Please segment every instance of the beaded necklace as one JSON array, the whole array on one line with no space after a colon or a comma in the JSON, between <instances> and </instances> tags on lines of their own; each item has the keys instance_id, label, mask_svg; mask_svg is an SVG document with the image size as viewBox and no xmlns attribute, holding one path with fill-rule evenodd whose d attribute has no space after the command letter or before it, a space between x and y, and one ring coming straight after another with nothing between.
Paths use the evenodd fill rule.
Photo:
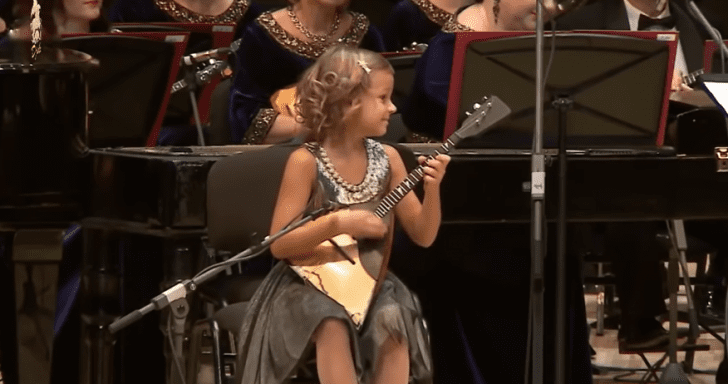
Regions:
<instances>
[{"instance_id":1,"label":"beaded necklace","mask_svg":"<svg viewBox=\"0 0 728 384\"><path fill-rule=\"evenodd\" d=\"M331 39L339 28L340 22L340 13L337 11L335 14L335 18L331 28L329 32L325 34L314 34L307 29L303 25L297 17L294 11L292 5L287 8L287 13L293 24L303 35L313 42L320 44L324 44Z\"/></svg>"}]
</instances>

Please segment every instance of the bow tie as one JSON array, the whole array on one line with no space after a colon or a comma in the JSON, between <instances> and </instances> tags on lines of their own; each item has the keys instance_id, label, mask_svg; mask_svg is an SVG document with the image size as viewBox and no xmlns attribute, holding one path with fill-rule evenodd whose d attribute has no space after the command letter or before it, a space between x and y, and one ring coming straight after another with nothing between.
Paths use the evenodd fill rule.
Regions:
<instances>
[{"instance_id":1,"label":"bow tie","mask_svg":"<svg viewBox=\"0 0 728 384\"><path fill-rule=\"evenodd\" d=\"M674 28L676 24L675 20L673 16L669 16L662 18L658 19L654 19L644 15L645 14L641 14L639 18L638 26L638 30L647 30L652 29L655 27L660 27L656 29L666 30L670 30Z\"/></svg>"}]
</instances>

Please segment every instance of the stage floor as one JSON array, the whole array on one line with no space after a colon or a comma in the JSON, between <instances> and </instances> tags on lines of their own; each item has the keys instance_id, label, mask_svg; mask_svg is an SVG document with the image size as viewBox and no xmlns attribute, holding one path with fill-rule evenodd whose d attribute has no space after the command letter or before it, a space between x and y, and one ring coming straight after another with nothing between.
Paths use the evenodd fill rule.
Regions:
<instances>
[{"instance_id":1,"label":"stage floor","mask_svg":"<svg viewBox=\"0 0 728 384\"><path fill-rule=\"evenodd\" d=\"M612 379L617 375L641 368L631 378L640 378L645 371L643 362L638 355L618 354L617 330L611 329L606 329L603 335L596 335L596 327L591 327L590 343L597 353L592 359L595 368L594 384L607 384L616 382ZM688 375L691 384L715 384L715 372L723 357L722 344L707 332L703 332L697 342L710 345L710 350L696 352L694 363L694 373ZM596 294L585 294L585 300L588 320L590 324L595 322L597 305ZM650 362L655 361L661 357L661 353L650 353L645 355ZM679 308L684 309L687 305L685 296L679 296ZM681 351L678 355L678 361L682 362L685 354ZM679 323L679 327L687 327L686 323ZM726 332L717 332L724 338ZM2 374L0 370L0 382L2 382ZM668 329L668 324L664 323L665 328Z\"/></svg>"},{"instance_id":2,"label":"stage floor","mask_svg":"<svg viewBox=\"0 0 728 384\"><path fill-rule=\"evenodd\" d=\"M629 377L638 379L646 372L644 363L637 354L618 354L617 329L605 329L603 336L597 335L595 327L591 327L590 343L597 353L591 360L597 371L594 376L594 384L604 384L615 383L614 377L630 370L642 369ZM687 375L691 384L715 384L715 373L723 357L722 343L706 332L702 332L697 343L710 345L710 350L695 352L694 365L694 373ZM596 319L597 299L595 294L585 294L587 317L591 325ZM644 355L651 362L657 361L663 354L659 353L649 353ZM687 306L687 302L684 296L679 296L679 308L684 310ZM678 352L678 361L683 363L685 356L684 352ZM678 323L679 327L688 327L688 323ZM717 332L721 337L725 337L725 332ZM663 326L668 329L669 325L666 321Z\"/></svg>"}]
</instances>

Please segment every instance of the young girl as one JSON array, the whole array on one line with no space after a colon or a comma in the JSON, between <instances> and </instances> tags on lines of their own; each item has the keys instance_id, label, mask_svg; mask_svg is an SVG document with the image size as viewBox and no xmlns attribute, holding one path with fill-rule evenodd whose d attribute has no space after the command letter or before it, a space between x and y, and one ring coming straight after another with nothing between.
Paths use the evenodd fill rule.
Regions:
<instances>
[{"instance_id":1,"label":"young girl","mask_svg":"<svg viewBox=\"0 0 728 384\"><path fill-rule=\"evenodd\" d=\"M341 234L347 234L360 241L364 239L391 239L393 224L391 220L383 221L368 210L356 209L359 204L377 203L407 175L402 159L394 148L367 138L385 134L389 117L396 109L390 100L393 89L393 69L383 57L373 52L342 45L328 50L304 75L299 85L297 110L304 125L311 130L311 141L292 153L286 165L270 231L276 233L293 220L330 202L349 204L350 208L332 212L290 232L273 243L271 249L274 256L282 261L276 265L251 300L250 309L241 331L239 374L241 383L282 383L314 347L319 378L322 383L432 383L432 365L428 340L416 299L400 280L388 272L366 314L366 318L358 329L343 307L300 278L289 266L341 260L342 256L327 240ZM441 219L439 187L450 157L441 154L426 164L424 182L425 195L422 204L413 193L407 194L393 210L403 227L417 245L428 246L435 240Z\"/></svg>"}]
</instances>

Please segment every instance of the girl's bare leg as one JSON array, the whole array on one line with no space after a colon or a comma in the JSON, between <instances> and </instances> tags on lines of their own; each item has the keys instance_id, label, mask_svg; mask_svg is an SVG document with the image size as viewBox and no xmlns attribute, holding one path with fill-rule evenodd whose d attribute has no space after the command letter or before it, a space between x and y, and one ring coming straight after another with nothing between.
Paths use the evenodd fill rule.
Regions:
<instances>
[{"instance_id":1,"label":"girl's bare leg","mask_svg":"<svg viewBox=\"0 0 728 384\"><path fill-rule=\"evenodd\" d=\"M326 319L319 326L314 334L313 339L316 345L316 360L319 379L322 384L357 384L348 330L347 326L342 321L335 319Z\"/></svg>"},{"instance_id":2,"label":"girl's bare leg","mask_svg":"<svg viewBox=\"0 0 728 384\"><path fill-rule=\"evenodd\" d=\"M410 364L408 347L405 341L400 338L390 337L381 345L375 367L374 384L407 384L409 380L409 376Z\"/></svg>"}]
</instances>

